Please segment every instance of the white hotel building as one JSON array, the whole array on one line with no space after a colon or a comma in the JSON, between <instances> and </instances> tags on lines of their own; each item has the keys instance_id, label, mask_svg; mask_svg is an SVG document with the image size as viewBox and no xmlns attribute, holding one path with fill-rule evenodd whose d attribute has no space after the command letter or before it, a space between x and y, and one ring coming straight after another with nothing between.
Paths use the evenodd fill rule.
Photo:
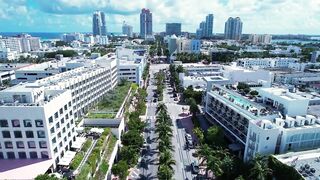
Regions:
<instances>
[{"instance_id":1,"label":"white hotel building","mask_svg":"<svg viewBox=\"0 0 320 180\"><path fill-rule=\"evenodd\" d=\"M252 159L258 153L263 155L274 154L281 154L290 151L299 151L318 148L320 147L320 120L315 116L307 113L310 99L300 92L289 92L288 90L280 88L255 88L259 93L256 99L249 99L232 90L220 85L213 85L211 90L207 90L205 109L206 114L210 121L221 126L227 136L236 146L240 156L245 161Z\"/></svg>"},{"instance_id":2,"label":"white hotel building","mask_svg":"<svg viewBox=\"0 0 320 180\"><path fill-rule=\"evenodd\" d=\"M300 60L297 58L243 58L237 60L237 65L246 68L258 67L261 68L288 68L289 66L289 64L298 62Z\"/></svg>"},{"instance_id":3,"label":"white hotel building","mask_svg":"<svg viewBox=\"0 0 320 180\"><path fill-rule=\"evenodd\" d=\"M101 58L91 65L79 68L55 75L30 83L19 84L10 88L0 91L0 159L15 159L19 164L25 159L29 160L34 159L38 161L46 161L45 168L55 168L59 161L70 148L75 139L76 134L75 129L75 121L85 113L87 109L99 101L105 94L116 86L117 82L117 64L115 59Z\"/></svg>"}]
</instances>

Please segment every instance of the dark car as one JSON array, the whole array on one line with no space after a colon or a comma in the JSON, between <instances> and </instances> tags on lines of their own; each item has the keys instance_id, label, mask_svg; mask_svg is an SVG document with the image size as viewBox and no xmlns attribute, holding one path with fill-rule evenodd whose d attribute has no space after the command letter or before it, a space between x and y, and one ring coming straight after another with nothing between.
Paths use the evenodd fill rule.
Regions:
<instances>
[{"instance_id":1,"label":"dark car","mask_svg":"<svg viewBox=\"0 0 320 180\"><path fill-rule=\"evenodd\" d=\"M155 97L153 100L154 103L158 101L157 100Z\"/></svg>"},{"instance_id":2,"label":"dark car","mask_svg":"<svg viewBox=\"0 0 320 180\"><path fill-rule=\"evenodd\" d=\"M195 163L197 162L192 162L191 165L191 170L193 174L198 174L199 172L199 166Z\"/></svg>"}]
</instances>

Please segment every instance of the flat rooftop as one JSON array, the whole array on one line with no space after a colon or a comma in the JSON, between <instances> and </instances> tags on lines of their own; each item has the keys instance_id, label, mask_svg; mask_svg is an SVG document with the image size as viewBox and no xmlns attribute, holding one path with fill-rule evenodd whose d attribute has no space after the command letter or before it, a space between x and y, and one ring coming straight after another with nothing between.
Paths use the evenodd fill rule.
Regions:
<instances>
[{"instance_id":1,"label":"flat rooftop","mask_svg":"<svg viewBox=\"0 0 320 180\"><path fill-rule=\"evenodd\" d=\"M319 179L320 177L320 149L315 149L315 150L296 152L292 152L280 155L273 156L276 158L281 162L296 169L304 178L310 180ZM314 170L313 174L311 171L313 171Z\"/></svg>"},{"instance_id":2,"label":"flat rooftop","mask_svg":"<svg viewBox=\"0 0 320 180\"><path fill-rule=\"evenodd\" d=\"M256 88L258 91L263 92L267 94L268 94L280 97L286 100L307 100L307 94L302 92L298 92L294 93L288 92L287 89L276 87L272 87L268 88Z\"/></svg>"},{"instance_id":3,"label":"flat rooftop","mask_svg":"<svg viewBox=\"0 0 320 180\"><path fill-rule=\"evenodd\" d=\"M239 110L239 113L250 119L255 119L261 116L267 116L275 114L279 111L276 111L270 107L262 103L258 103L253 100L255 99L250 99L240 94L235 90L232 90L220 85L215 84L212 89L209 93L216 94L214 95L223 101L227 104L228 104Z\"/></svg>"},{"instance_id":4,"label":"flat rooftop","mask_svg":"<svg viewBox=\"0 0 320 180\"><path fill-rule=\"evenodd\" d=\"M33 179L40 174L44 174L50 167L53 163L53 159L13 159L11 160L0 160L0 179L13 180L22 179L20 180Z\"/></svg>"}]
</instances>

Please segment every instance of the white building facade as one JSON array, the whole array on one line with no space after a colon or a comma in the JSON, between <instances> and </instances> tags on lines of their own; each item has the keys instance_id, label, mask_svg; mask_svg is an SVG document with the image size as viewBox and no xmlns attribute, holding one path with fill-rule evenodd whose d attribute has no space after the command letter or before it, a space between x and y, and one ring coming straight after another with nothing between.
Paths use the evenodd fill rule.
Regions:
<instances>
[{"instance_id":1,"label":"white building facade","mask_svg":"<svg viewBox=\"0 0 320 180\"><path fill-rule=\"evenodd\" d=\"M230 138L233 143L238 145L240 153L240 157L245 161L249 161L257 154L265 155L279 153L285 153L289 151L299 151L316 148L320 148L320 135L319 131L320 125L320 121L317 117L308 114L309 99L304 96L303 93L291 92L285 89L279 88L255 88L259 94L253 101L244 96L227 87L214 84L211 89L208 89L206 97L205 111L210 120L222 127L226 135Z\"/></svg>"},{"instance_id":2,"label":"white building facade","mask_svg":"<svg viewBox=\"0 0 320 180\"><path fill-rule=\"evenodd\" d=\"M237 61L237 65L246 68L258 67L261 68L288 68L290 63L295 63L299 61L299 59L297 58L244 58L242 59L238 59Z\"/></svg>"},{"instance_id":3,"label":"white building facade","mask_svg":"<svg viewBox=\"0 0 320 180\"><path fill-rule=\"evenodd\" d=\"M52 168L55 168L57 164L67 150L69 150L72 144L75 140L75 122L83 115L87 112L89 108L100 101L106 93L114 88L117 84L117 64L115 59L99 58L95 63L90 66L77 68L63 73L58 74L30 83L20 84L4 90L0 92L0 148L0 159L47 159L52 160Z\"/></svg>"}]
</instances>

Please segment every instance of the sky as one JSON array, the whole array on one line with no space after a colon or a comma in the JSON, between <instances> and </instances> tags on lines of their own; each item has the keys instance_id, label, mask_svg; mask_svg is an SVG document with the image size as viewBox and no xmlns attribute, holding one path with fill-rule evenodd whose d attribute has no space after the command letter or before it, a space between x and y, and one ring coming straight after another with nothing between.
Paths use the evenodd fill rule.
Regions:
<instances>
[{"instance_id":1,"label":"sky","mask_svg":"<svg viewBox=\"0 0 320 180\"><path fill-rule=\"evenodd\" d=\"M100 10L106 13L107 28L109 32L121 32L121 27L124 21L133 26L133 32L139 32L139 14L142 8L149 8L153 14L153 31L158 32L165 31L165 23L170 22L178 22L182 23L182 31L195 32L198 27L200 22L204 20L206 15L210 13L214 14L214 33L220 33L224 32L224 24L228 17L240 17L243 22L243 33L280 34L320 34L320 0L0 0L0 32L92 32L92 13L96 10Z\"/></svg>"}]
</instances>

